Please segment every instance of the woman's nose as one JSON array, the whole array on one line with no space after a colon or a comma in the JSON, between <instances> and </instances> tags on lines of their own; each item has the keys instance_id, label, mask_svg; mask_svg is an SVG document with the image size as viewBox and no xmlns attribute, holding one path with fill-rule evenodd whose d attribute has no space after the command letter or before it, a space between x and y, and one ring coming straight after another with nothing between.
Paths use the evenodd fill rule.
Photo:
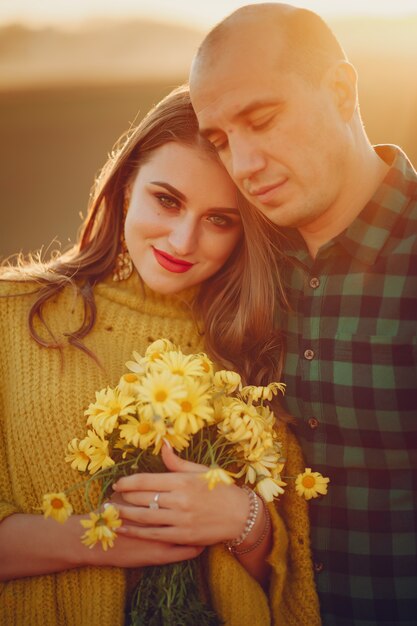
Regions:
<instances>
[{"instance_id":1,"label":"woman's nose","mask_svg":"<svg viewBox=\"0 0 417 626\"><path fill-rule=\"evenodd\" d=\"M175 225L172 229L168 237L168 242L172 248L173 252L181 256L185 256L191 254L196 249L198 241L198 232L197 225L194 220L187 217L183 217L177 221Z\"/></svg>"}]
</instances>

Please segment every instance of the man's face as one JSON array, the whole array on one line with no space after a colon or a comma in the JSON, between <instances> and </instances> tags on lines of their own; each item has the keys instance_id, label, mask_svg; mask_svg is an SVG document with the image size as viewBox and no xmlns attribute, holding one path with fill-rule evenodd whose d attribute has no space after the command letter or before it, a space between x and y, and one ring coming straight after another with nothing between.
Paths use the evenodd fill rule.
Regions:
<instances>
[{"instance_id":1,"label":"man's face","mask_svg":"<svg viewBox=\"0 0 417 626\"><path fill-rule=\"evenodd\" d=\"M224 165L243 194L263 213L277 225L301 228L320 228L331 215L330 209L337 201L342 189L345 169L348 134L347 125L340 115L337 105L337 94L329 84L313 85L286 64L285 50L277 51L277 43L266 36L263 41L258 39L258 45L245 46L242 40L229 43L212 63L197 63L191 74L190 83L192 101L203 133L215 146Z\"/></svg>"}]
</instances>

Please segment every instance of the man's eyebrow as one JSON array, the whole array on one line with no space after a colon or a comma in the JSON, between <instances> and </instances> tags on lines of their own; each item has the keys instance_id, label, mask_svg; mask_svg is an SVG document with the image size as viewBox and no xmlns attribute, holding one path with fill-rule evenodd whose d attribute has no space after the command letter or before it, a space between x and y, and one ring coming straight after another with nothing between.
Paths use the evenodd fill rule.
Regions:
<instances>
[{"instance_id":1,"label":"man's eyebrow","mask_svg":"<svg viewBox=\"0 0 417 626\"><path fill-rule=\"evenodd\" d=\"M275 99L271 100L256 100L250 103L238 112L234 117L242 117L251 113L256 110L264 108L272 107L279 104L278 100Z\"/></svg>"},{"instance_id":2,"label":"man's eyebrow","mask_svg":"<svg viewBox=\"0 0 417 626\"><path fill-rule=\"evenodd\" d=\"M151 184L162 187L183 201L186 201L187 199L185 195L177 189L168 183L159 181L151 181Z\"/></svg>"},{"instance_id":3,"label":"man's eyebrow","mask_svg":"<svg viewBox=\"0 0 417 626\"><path fill-rule=\"evenodd\" d=\"M232 119L238 119L246 116L257 110L271 107L278 106L282 103L275 99L269 99L267 100L257 100L253 101L238 111L233 115ZM207 138L211 135L221 130L214 127L209 127L207 128L203 128L200 132L203 137Z\"/></svg>"}]
</instances>

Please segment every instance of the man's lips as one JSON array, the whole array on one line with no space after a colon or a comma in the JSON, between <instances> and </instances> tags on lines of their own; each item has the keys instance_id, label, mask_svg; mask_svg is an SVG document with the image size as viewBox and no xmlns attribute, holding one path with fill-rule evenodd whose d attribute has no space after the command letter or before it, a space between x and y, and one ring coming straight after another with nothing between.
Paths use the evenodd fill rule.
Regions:
<instances>
[{"instance_id":1,"label":"man's lips","mask_svg":"<svg viewBox=\"0 0 417 626\"><path fill-rule=\"evenodd\" d=\"M275 192L285 184L287 180L286 177L278 182L270 185L266 185L261 187L254 187L249 189L250 195L255 197L262 202L266 202L270 200L273 196Z\"/></svg>"},{"instance_id":2,"label":"man's lips","mask_svg":"<svg viewBox=\"0 0 417 626\"><path fill-rule=\"evenodd\" d=\"M156 260L163 268L171 272L178 273L183 273L188 271L194 264L189 262L172 256L167 253L153 247L152 248L153 252Z\"/></svg>"}]
</instances>

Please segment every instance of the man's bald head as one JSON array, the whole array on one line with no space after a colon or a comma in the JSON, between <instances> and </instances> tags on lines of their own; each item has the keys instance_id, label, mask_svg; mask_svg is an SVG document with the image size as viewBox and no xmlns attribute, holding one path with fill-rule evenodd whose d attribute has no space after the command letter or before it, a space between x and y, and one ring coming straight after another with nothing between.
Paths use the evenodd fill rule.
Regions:
<instances>
[{"instance_id":1,"label":"man's bald head","mask_svg":"<svg viewBox=\"0 0 417 626\"><path fill-rule=\"evenodd\" d=\"M297 72L313 83L317 84L327 69L335 62L346 58L344 51L329 27L318 15L311 11L280 3L262 3L243 6L232 13L210 31L198 49L191 71L191 81L200 79L212 65L221 63L223 55L228 55L237 47L241 47L251 52L259 63L263 63L263 42L269 40L272 53L276 41L276 57L280 62L280 67Z\"/></svg>"}]
</instances>

